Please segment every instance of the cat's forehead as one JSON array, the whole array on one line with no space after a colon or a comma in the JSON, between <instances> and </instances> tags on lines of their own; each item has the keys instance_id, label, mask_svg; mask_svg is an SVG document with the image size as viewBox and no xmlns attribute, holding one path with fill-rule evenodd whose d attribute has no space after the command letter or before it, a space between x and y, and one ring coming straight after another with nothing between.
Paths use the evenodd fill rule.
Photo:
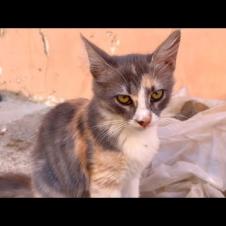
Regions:
<instances>
[{"instance_id":1,"label":"cat's forehead","mask_svg":"<svg viewBox=\"0 0 226 226\"><path fill-rule=\"evenodd\" d=\"M159 82L155 79L148 73L144 73L146 74L142 74L139 78L139 82L134 82L134 80L132 80L128 82L123 84L122 89L129 94L131 94L135 96L138 95L139 91L142 89L146 90L146 91L150 92L159 87Z\"/></svg>"},{"instance_id":2,"label":"cat's forehead","mask_svg":"<svg viewBox=\"0 0 226 226\"><path fill-rule=\"evenodd\" d=\"M125 90L130 94L137 95L139 91L142 87L148 90L152 90L153 88L156 84L151 67L150 66L150 61L148 62L146 57L142 55L129 55L129 56L118 58L119 59L118 63L119 69L122 74L124 79L123 83L124 87L123 89L125 92Z\"/></svg>"},{"instance_id":3,"label":"cat's forehead","mask_svg":"<svg viewBox=\"0 0 226 226\"><path fill-rule=\"evenodd\" d=\"M149 71L150 59L150 55L148 58L147 55L137 54L128 54L130 55L119 56L115 57L116 62L117 60L117 66L118 64L119 68L127 70L132 72L136 74L146 73Z\"/></svg>"},{"instance_id":4,"label":"cat's forehead","mask_svg":"<svg viewBox=\"0 0 226 226\"><path fill-rule=\"evenodd\" d=\"M141 79L141 87L142 87L148 90L152 90L157 84L156 84L157 82L154 78L150 73L146 73L145 75L144 73Z\"/></svg>"},{"instance_id":5,"label":"cat's forehead","mask_svg":"<svg viewBox=\"0 0 226 226\"><path fill-rule=\"evenodd\" d=\"M122 84L129 94L137 94L141 86L141 85L145 84L147 86L151 84L151 75L150 66L146 56L144 55L135 54L131 54L129 55L116 57L117 65L118 65L118 69L121 74L122 80L121 79ZM148 77L150 77L150 81L148 81Z\"/></svg>"}]
</instances>

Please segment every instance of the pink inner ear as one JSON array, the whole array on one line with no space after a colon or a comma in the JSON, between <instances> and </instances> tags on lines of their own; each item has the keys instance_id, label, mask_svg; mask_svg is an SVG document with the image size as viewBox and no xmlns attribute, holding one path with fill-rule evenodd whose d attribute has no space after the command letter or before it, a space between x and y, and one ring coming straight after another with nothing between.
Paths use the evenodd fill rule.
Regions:
<instances>
[{"instance_id":1,"label":"pink inner ear","mask_svg":"<svg viewBox=\"0 0 226 226\"><path fill-rule=\"evenodd\" d=\"M168 66L173 67L173 62L168 60L167 59L164 63L166 65L170 65Z\"/></svg>"}]
</instances>

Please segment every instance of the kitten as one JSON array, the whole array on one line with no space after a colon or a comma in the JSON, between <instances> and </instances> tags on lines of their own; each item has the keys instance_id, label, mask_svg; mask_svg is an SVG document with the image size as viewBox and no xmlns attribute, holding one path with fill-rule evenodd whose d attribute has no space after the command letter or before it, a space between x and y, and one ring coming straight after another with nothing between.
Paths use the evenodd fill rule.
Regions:
<instances>
[{"instance_id":1,"label":"kitten","mask_svg":"<svg viewBox=\"0 0 226 226\"><path fill-rule=\"evenodd\" d=\"M139 181L144 168L149 164L158 149L159 143L157 135L157 124L161 112L167 105L170 99L174 81L173 76L180 39L180 31L175 31L151 54L132 54L121 56L111 56L102 50L82 36L88 55L90 66L90 71L93 77L93 97L90 101L82 98L65 102L54 107L46 116L41 127L34 153L34 169L32 183L35 197L139 197Z\"/></svg>"}]
</instances>

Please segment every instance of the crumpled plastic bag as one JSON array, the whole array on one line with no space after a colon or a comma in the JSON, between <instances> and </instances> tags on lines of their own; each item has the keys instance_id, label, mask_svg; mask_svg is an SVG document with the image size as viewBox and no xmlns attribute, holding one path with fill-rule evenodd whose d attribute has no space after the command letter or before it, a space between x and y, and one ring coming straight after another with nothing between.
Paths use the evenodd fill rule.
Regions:
<instances>
[{"instance_id":1,"label":"crumpled plastic bag","mask_svg":"<svg viewBox=\"0 0 226 226\"><path fill-rule=\"evenodd\" d=\"M142 177L140 189L142 197L223 197L226 190L226 101L214 100L206 100L198 98L191 98L185 89L174 95L168 108L163 112L158 131L160 139L160 148L149 167L145 171ZM186 100L194 99L206 104L210 109L200 112L187 120L183 121L173 118Z\"/></svg>"}]
</instances>

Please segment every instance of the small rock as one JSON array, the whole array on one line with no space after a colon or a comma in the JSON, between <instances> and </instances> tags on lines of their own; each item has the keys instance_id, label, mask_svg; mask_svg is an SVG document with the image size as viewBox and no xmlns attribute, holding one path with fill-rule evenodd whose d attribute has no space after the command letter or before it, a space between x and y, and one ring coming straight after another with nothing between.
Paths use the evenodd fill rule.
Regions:
<instances>
[{"instance_id":1,"label":"small rock","mask_svg":"<svg viewBox=\"0 0 226 226\"><path fill-rule=\"evenodd\" d=\"M0 130L0 135L4 135L6 133L7 129L8 128L4 127Z\"/></svg>"},{"instance_id":2,"label":"small rock","mask_svg":"<svg viewBox=\"0 0 226 226\"><path fill-rule=\"evenodd\" d=\"M14 148L19 151L23 151L27 149L27 148L31 146L31 142L28 142L21 139L11 139L9 143L5 145L7 146L6 147Z\"/></svg>"}]
</instances>

